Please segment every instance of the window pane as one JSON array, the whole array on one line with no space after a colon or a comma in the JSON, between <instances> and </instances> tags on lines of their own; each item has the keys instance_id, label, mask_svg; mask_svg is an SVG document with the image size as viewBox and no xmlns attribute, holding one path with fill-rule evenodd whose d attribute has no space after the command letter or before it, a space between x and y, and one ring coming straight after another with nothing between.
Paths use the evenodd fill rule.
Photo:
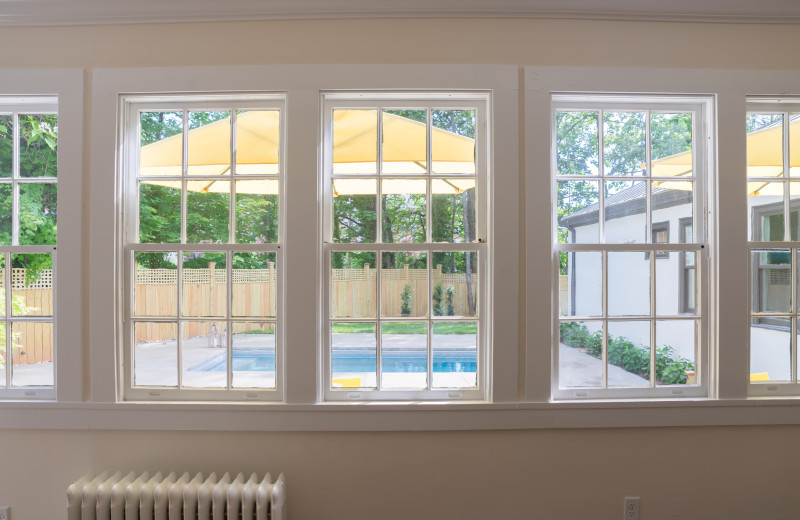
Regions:
<instances>
[{"instance_id":1,"label":"window pane","mask_svg":"<svg viewBox=\"0 0 800 520\"><path fill-rule=\"evenodd\" d=\"M645 256L644 252L608 252L608 315L616 316L650 315L650 261Z\"/></svg>"},{"instance_id":2,"label":"window pane","mask_svg":"<svg viewBox=\"0 0 800 520\"><path fill-rule=\"evenodd\" d=\"M182 315L192 317L223 317L227 315L227 291L226 258L225 253L215 252L185 252L183 256L182 285Z\"/></svg>"},{"instance_id":3,"label":"window pane","mask_svg":"<svg viewBox=\"0 0 800 520\"><path fill-rule=\"evenodd\" d=\"M608 387L641 387L650 385L651 357L650 342L651 321L610 321L608 325Z\"/></svg>"},{"instance_id":4,"label":"window pane","mask_svg":"<svg viewBox=\"0 0 800 520\"><path fill-rule=\"evenodd\" d=\"M747 131L747 163L748 177L777 177L783 175L783 116L779 114L748 114L746 119Z\"/></svg>"},{"instance_id":5,"label":"window pane","mask_svg":"<svg viewBox=\"0 0 800 520\"><path fill-rule=\"evenodd\" d=\"M382 193L382 224L383 242L387 243L404 242L426 242L426 188L427 182L423 180L401 179L393 180L383 180L381 185Z\"/></svg>"},{"instance_id":6,"label":"window pane","mask_svg":"<svg viewBox=\"0 0 800 520\"><path fill-rule=\"evenodd\" d=\"M331 340L332 384L333 388L375 388L377 384L377 346L376 327L375 323L357 323L335 322L331 324Z\"/></svg>"},{"instance_id":7,"label":"window pane","mask_svg":"<svg viewBox=\"0 0 800 520\"><path fill-rule=\"evenodd\" d=\"M181 181L160 181L160 185L144 182L139 182L139 243L179 243L181 239Z\"/></svg>"},{"instance_id":8,"label":"window pane","mask_svg":"<svg viewBox=\"0 0 800 520\"><path fill-rule=\"evenodd\" d=\"M691 379L695 376L696 346L696 332L697 320L671 320L669 321L656 321L656 381L658 385L695 384L697 380Z\"/></svg>"},{"instance_id":9,"label":"window pane","mask_svg":"<svg viewBox=\"0 0 800 520\"><path fill-rule=\"evenodd\" d=\"M645 112L604 112L604 155L605 175L642 175L646 174L645 129Z\"/></svg>"},{"instance_id":10,"label":"window pane","mask_svg":"<svg viewBox=\"0 0 800 520\"><path fill-rule=\"evenodd\" d=\"M375 318L377 314L377 264L375 252L331 252L331 318Z\"/></svg>"},{"instance_id":11,"label":"window pane","mask_svg":"<svg viewBox=\"0 0 800 520\"><path fill-rule=\"evenodd\" d=\"M426 124L427 114L426 110L387 110L382 113L383 128L382 174L427 174L427 129Z\"/></svg>"},{"instance_id":12,"label":"window pane","mask_svg":"<svg viewBox=\"0 0 800 520\"><path fill-rule=\"evenodd\" d=\"M381 366L382 388L393 388L423 389L427 387L427 322L382 322L381 327Z\"/></svg>"},{"instance_id":13,"label":"window pane","mask_svg":"<svg viewBox=\"0 0 800 520\"><path fill-rule=\"evenodd\" d=\"M433 252L432 275L433 284L432 293L432 310L434 316L478 317L478 261L477 252Z\"/></svg>"},{"instance_id":14,"label":"window pane","mask_svg":"<svg viewBox=\"0 0 800 520\"><path fill-rule=\"evenodd\" d=\"M11 184L0 184L0 245L11 245L12 241L12 227L13 223L12 214L12 203L13 197Z\"/></svg>"},{"instance_id":15,"label":"window pane","mask_svg":"<svg viewBox=\"0 0 800 520\"><path fill-rule=\"evenodd\" d=\"M177 289L178 285L177 274L177 252L135 252L134 257L134 316L177 316Z\"/></svg>"},{"instance_id":16,"label":"window pane","mask_svg":"<svg viewBox=\"0 0 800 520\"><path fill-rule=\"evenodd\" d=\"M232 290L232 317L276 317L277 289L277 282L276 253L233 253Z\"/></svg>"},{"instance_id":17,"label":"window pane","mask_svg":"<svg viewBox=\"0 0 800 520\"><path fill-rule=\"evenodd\" d=\"M374 243L376 239L376 225L377 215L376 211L377 183L376 179L335 179L333 183L332 191L333 195L333 238L335 243Z\"/></svg>"},{"instance_id":18,"label":"window pane","mask_svg":"<svg viewBox=\"0 0 800 520\"><path fill-rule=\"evenodd\" d=\"M223 388L227 386L228 349L228 331L226 322L200 321L186 321L181 324L182 332L182 386L187 387L212 388Z\"/></svg>"},{"instance_id":19,"label":"window pane","mask_svg":"<svg viewBox=\"0 0 800 520\"><path fill-rule=\"evenodd\" d=\"M691 226L693 218L694 182L688 181L653 181L652 198L651 202L652 212L652 222L675 222L676 218L680 222L687 222ZM690 234L671 231L669 235L669 243L691 243L695 240Z\"/></svg>"},{"instance_id":20,"label":"window pane","mask_svg":"<svg viewBox=\"0 0 800 520\"><path fill-rule=\"evenodd\" d=\"M19 245L37 245L56 244L57 200L57 185L53 183L46 184L42 183L20 184L19 231Z\"/></svg>"},{"instance_id":21,"label":"window pane","mask_svg":"<svg viewBox=\"0 0 800 520\"><path fill-rule=\"evenodd\" d=\"M792 177L796 177L800 176L800 113L791 113L789 120L789 134L790 144L789 153L790 175Z\"/></svg>"},{"instance_id":22,"label":"window pane","mask_svg":"<svg viewBox=\"0 0 800 520\"><path fill-rule=\"evenodd\" d=\"M259 174L279 174L280 110L251 110L238 112L236 122L236 173L240 175Z\"/></svg>"},{"instance_id":23,"label":"window pane","mask_svg":"<svg viewBox=\"0 0 800 520\"><path fill-rule=\"evenodd\" d=\"M476 201L475 180L470 178L462 179L433 179L431 184L432 188L432 207L431 211L432 241L453 243L474 242L476 238Z\"/></svg>"},{"instance_id":24,"label":"window pane","mask_svg":"<svg viewBox=\"0 0 800 520\"><path fill-rule=\"evenodd\" d=\"M643 181L636 182L632 181L607 181L605 185L605 232L604 243L644 243L648 242L646 230L646 209L647 184Z\"/></svg>"},{"instance_id":25,"label":"window pane","mask_svg":"<svg viewBox=\"0 0 800 520\"><path fill-rule=\"evenodd\" d=\"M792 381L792 366L790 338L791 324L790 317L771 317L769 318L752 318L750 330L750 381L755 383L781 381Z\"/></svg>"},{"instance_id":26,"label":"window pane","mask_svg":"<svg viewBox=\"0 0 800 520\"><path fill-rule=\"evenodd\" d=\"M31 177L56 177L57 171L58 116L54 114L44 115L33 115L19 114L20 140L19 162L20 176L24 178Z\"/></svg>"},{"instance_id":27,"label":"window pane","mask_svg":"<svg viewBox=\"0 0 800 520\"><path fill-rule=\"evenodd\" d=\"M752 252L751 259L752 293L752 312L790 312L791 302L791 255L789 251L783 250L757 250Z\"/></svg>"},{"instance_id":28,"label":"window pane","mask_svg":"<svg viewBox=\"0 0 800 520\"><path fill-rule=\"evenodd\" d=\"M476 110L432 110L432 154L433 158L432 173L437 174L476 174L475 159L475 142Z\"/></svg>"},{"instance_id":29,"label":"window pane","mask_svg":"<svg viewBox=\"0 0 800 520\"><path fill-rule=\"evenodd\" d=\"M13 116L6 114L0 115L0 177L11 177L13 169L13 152L14 148L13 141Z\"/></svg>"},{"instance_id":30,"label":"window pane","mask_svg":"<svg viewBox=\"0 0 800 520\"><path fill-rule=\"evenodd\" d=\"M784 220L784 205L783 201L784 191L784 184L776 182L769 183L755 182L748 182L748 213L750 220L750 241L783 241L785 225Z\"/></svg>"},{"instance_id":31,"label":"window pane","mask_svg":"<svg viewBox=\"0 0 800 520\"><path fill-rule=\"evenodd\" d=\"M571 252L562 254L562 259L559 289L559 307L561 316L602 316L602 254L598 252Z\"/></svg>"},{"instance_id":32,"label":"window pane","mask_svg":"<svg viewBox=\"0 0 800 520\"><path fill-rule=\"evenodd\" d=\"M558 112L556 116L557 134L557 175L599 175L599 159L598 112Z\"/></svg>"},{"instance_id":33,"label":"window pane","mask_svg":"<svg viewBox=\"0 0 800 520\"><path fill-rule=\"evenodd\" d=\"M800 209L800 182L789 182L788 185L789 192L790 212L789 218L790 224L790 232L789 239L794 241L798 240L798 209Z\"/></svg>"},{"instance_id":34,"label":"window pane","mask_svg":"<svg viewBox=\"0 0 800 520\"><path fill-rule=\"evenodd\" d=\"M557 209L558 215L558 243L599 243L599 193L597 181L558 181L558 205Z\"/></svg>"},{"instance_id":35,"label":"window pane","mask_svg":"<svg viewBox=\"0 0 800 520\"><path fill-rule=\"evenodd\" d=\"M6 367L7 369L6 360L7 353L6 332L6 327L5 322L0 322L0 340L3 340L0 343L0 388L6 388ZM13 351L13 345L12 347L12 353Z\"/></svg>"},{"instance_id":36,"label":"window pane","mask_svg":"<svg viewBox=\"0 0 800 520\"><path fill-rule=\"evenodd\" d=\"M333 174L377 174L377 155L378 139L377 122L378 114L377 110L333 110L333 163L332 170Z\"/></svg>"},{"instance_id":37,"label":"window pane","mask_svg":"<svg viewBox=\"0 0 800 520\"><path fill-rule=\"evenodd\" d=\"M0 254L0 317L5 316L6 312L5 278L6 258L6 254ZM0 342L0 353L4 352L5 347L4 343ZM3 379L2 375L0 375L0 379ZM12 304L13 307L13 301Z\"/></svg>"},{"instance_id":38,"label":"window pane","mask_svg":"<svg viewBox=\"0 0 800 520\"><path fill-rule=\"evenodd\" d=\"M559 365L558 377L560 388L602 388L603 373L602 349L603 322L584 321L560 322Z\"/></svg>"},{"instance_id":39,"label":"window pane","mask_svg":"<svg viewBox=\"0 0 800 520\"><path fill-rule=\"evenodd\" d=\"M232 346L232 388L276 388L276 351L275 347L276 329L274 323L266 322L233 322L231 326L233 331L231 338Z\"/></svg>"},{"instance_id":40,"label":"window pane","mask_svg":"<svg viewBox=\"0 0 800 520\"><path fill-rule=\"evenodd\" d=\"M436 388L477 388L477 322L471 322L433 323L431 339L432 343L432 386Z\"/></svg>"},{"instance_id":41,"label":"window pane","mask_svg":"<svg viewBox=\"0 0 800 520\"><path fill-rule=\"evenodd\" d=\"M52 256L48 254L11 254L12 272L12 316L53 316L53 273Z\"/></svg>"},{"instance_id":42,"label":"window pane","mask_svg":"<svg viewBox=\"0 0 800 520\"><path fill-rule=\"evenodd\" d=\"M140 117L140 143L139 176L182 176L182 168L183 146L182 138L183 120L183 112L141 112Z\"/></svg>"},{"instance_id":43,"label":"window pane","mask_svg":"<svg viewBox=\"0 0 800 520\"><path fill-rule=\"evenodd\" d=\"M167 386L176 387L178 383L177 328L177 323L153 322L134 322L134 350L133 354L134 370L134 386Z\"/></svg>"},{"instance_id":44,"label":"window pane","mask_svg":"<svg viewBox=\"0 0 800 520\"><path fill-rule=\"evenodd\" d=\"M695 271L688 262L692 262L694 253L688 253L672 251L658 251L656 255L656 275L655 279L656 285L656 314L660 316L676 316L682 313L694 312L694 303L696 290L694 275Z\"/></svg>"},{"instance_id":45,"label":"window pane","mask_svg":"<svg viewBox=\"0 0 800 520\"><path fill-rule=\"evenodd\" d=\"M421 252L393 252L382 252L381 291L381 316L390 317L426 317L428 313L428 284L427 253Z\"/></svg>"},{"instance_id":46,"label":"window pane","mask_svg":"<svg viewBox=\"0 0 800 520\"><path fill-rule=\"evenodd\" d=\"M53 345L53 324L40 322L11 322L12 336L12 354L13 358L12 375L12 387L40 386L54 386ZM0 341L5 341L5 325L0 331Z\"/></svg>"},{"instance_id":47,"label":"window pane","mask_svg":"<svg viewBox=\"0 0 800 520\"><path fill-rule=\"evenodd\" d=\"M236 243L278 243L279 203L279 182L275 180L248 180L248 181L235 181L236 197Z\"/></svg>"},{"instance_id":48,"label":"window pane","mask_svg":"<svg viewBox=\"0 0 800 520\"><path fill-rule=\"evenodd\" d=\"M190 111L188 115L189 122L187 175L229 175L231 167L231 128L229 111Z\"/></svg>"},{"instance_id":49,"label":"window pane","mask_svg":"<svg viewBox=\"0 0 800 520\"><path fill-rule=\"evenodd\" d=\"M187 243L227 243L229 235L230 205L230 181L188 181L187 186L186 235Z\"/></svg>"},{"instance_id":50,"label":"window pane","mask_svg":"<svg viewBox=\"0 0 800 520\"><path fill-rule=\"evenodd\" d=\"M661 160L657 165L653 165L652 176L667 176L692 175L692 114L686 113L651 113L651 157L653 161ZM662 160L669 157L671 160Z\"/></svg>"}]
</instances>

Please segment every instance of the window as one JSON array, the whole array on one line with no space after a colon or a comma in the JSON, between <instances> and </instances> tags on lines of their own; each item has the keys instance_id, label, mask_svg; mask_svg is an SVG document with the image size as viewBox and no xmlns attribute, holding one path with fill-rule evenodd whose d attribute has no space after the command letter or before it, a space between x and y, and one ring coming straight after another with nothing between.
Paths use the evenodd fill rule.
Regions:
<instances>
[{"instance_id":1,"label":"window","mask_svg":"<svg viewBox=\"0 0 800 520\"><path fill-rule=\"evenodd\" d=\"M553 395L559 398L701 395L705 392L700 367L706 345L706 322L701 304L705 288L698 284L704 248L705 183L704 146L706 132L704 110L707 100L681 97L552 95L554 155L552 167L556 192L555 216L558 296L558 332L553 351L555 371ZM680 232L670 235L672 225Z\"/></svg>"},{"instance_id":2,"label":"window","mask_svg":"<svg viewBox=\"0 0 800 520\"><path fill-rule=\"evenodd\" d=\"M485 395L485 317L487 253L486 190L487 96L471 94L395 95L330 93L324 96L324 125L325 223L324 227L325 297L325 348L324 395L328 400L355 399L464 398L475 399Z\"/></svg>"},{"instance_id":3,"label":"window","mask_svg":"<svg viewBox=\"0 0 800 520\"><path fill-rule=\"evenodd\" d=\"M693 252L682 252L680 255L680 313L693 314L696 312L696 282L695 257ZM692 231L693 227L691 216L679 219L680 235L680 239L681 243L690 243L694 240Z\"/></svg>"},{"instance_id":4,"label":"window","mask_svg":"<svg viewBox=\"0 0 800 520\"><path fill-rule=\"evenodd\" d=\"M798 211L800 204L800 148L793 142L800 133L800 103L793 99L772 100L755 98L749 100L746 120L747 142L747 181L751 272L750 353L750 394L767 395L774 393L797 393L798 372L797 355L798 283L797 279Z\"/></svg>"},{"instance_id":5,"label":"window","mask_svg":"<svg viewBox=\"0 0 800 520\"><path fill-rule=\"evenodd\" d=\"M280 399L281 327L281 219L282 163L284 97L275 95L217 96L132 96L125 99L125 213L126 323L125 376L127 398L151 398L267 400Z\"/></svg>"},{"instance_id":6,"label":"window","mask_svg":"<svg viewBox=\"0 0 800 520\"><path fill-rule=\"evenodd\" d=\"M56 308L54 299L58 204L57 185L59 162L57 153L59 124L57 97L34 96L26 99L0 97L0 396L24 396L26 391L38 389L45 395L52 394L55 382L55 324Z\"/></svg>"}]
</instances>

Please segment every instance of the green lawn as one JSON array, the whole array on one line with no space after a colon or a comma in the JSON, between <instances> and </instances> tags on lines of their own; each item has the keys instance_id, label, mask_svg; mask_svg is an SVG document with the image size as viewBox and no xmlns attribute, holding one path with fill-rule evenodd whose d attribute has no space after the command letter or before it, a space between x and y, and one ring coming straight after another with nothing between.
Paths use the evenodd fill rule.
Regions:
<instances>
[{"instance_id":1,"label":"green lawn","mask_svg":"<svg viewBox=\"0 0 800 520\"><path fill-rule=\"evenodd\" d=\"M384 322L382 329L383 334L426 334L426 324L423 322ZM477 330L477 323L452 322L433 323L433 334L475 334ZM342 323L338 322L332 324L332 332L337 333L374 333L375 329L375 325L370 323Z\"/></svg>"}]
</instances>

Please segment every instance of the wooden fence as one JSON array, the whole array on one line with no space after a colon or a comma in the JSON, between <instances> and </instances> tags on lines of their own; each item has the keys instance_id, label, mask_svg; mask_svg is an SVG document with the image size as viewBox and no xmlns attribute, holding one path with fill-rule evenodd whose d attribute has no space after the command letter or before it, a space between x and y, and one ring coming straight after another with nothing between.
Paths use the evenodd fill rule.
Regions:
<instances>
[{"instance_id":1,"label":"wooden fence","mask_svg":"<svg viewBox=\"0 0 800 520\"><path fill-rule=\"evenodd\" d=\"M14 268L11 273L12 293L12 312L21 316L53 316L52 269L45 269L38 271L36 280L27 280L27 273L25 268ZM49 361L53 361L53 324L45 322L27 322L13 321L13 314L10 320L12 324L12 354L13 364L26 364ZM5 301L5 290L0 287L0 300ZM0 345L0 359L4 358L4 345ZM0 280L4 279L5 273L0 268ZM5 338L8 331L0 336Z\"/></svg>"},{"instance_id":2,"label":"wooden fence","mask_svg":"<svg viewBox=\"0 0 800 520\"><path fill-rule=\"evenodd\" d=\"M211 262L208 269L183 269L182 299L183 317L207 319L199 322L184 322L183 336L187 338L207 335L212 323L223 320L227 313L227 274L225 269L217 269ZM276 314L276 271L273 263L269 263L268 269L232 269L232 317L273 318ZM137 269L134 290L134 316L177 317L177 269ZM172 323L138 322L134 332L135 341L175 340L178 332ZM225 325L217 323L221 331Z\"/></svg>"},{"instance_id":3,"label":"wooden fence","mask_svg":"<svg viewBox=\"0 0 800 520\"><path fill-rule=\"evenodd\" d=\"M363 269L333 269L331 279L331 309L333 318L375 318L377 311L376 304L377 270L366 264ZM428 271L424 269L411 269L406 266L400 269L381 269L381 302L384 316L393 317L401 316L402 295L405 286L409 286L412 296L410 304L411 312L410 316L426 317L432 292L428 287ZM434 287L441 283L444 290L451 286L454 290L454 316L470 316L468 304L466 273L442 273L441 265L437 265L432 271L432 282ZM473 296L473 302L477 302L477 276L473 275L471 281ZM442 304L446 314L446 297L443 297Z\"/></svg>"}]
</instances>

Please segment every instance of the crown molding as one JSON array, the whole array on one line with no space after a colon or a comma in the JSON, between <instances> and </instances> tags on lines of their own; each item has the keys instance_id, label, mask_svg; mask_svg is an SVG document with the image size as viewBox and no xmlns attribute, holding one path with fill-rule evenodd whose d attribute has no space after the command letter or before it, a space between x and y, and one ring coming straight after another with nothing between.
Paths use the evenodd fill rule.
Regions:
<instances>
[{"instance_id":1,"label":"crown molding","mask_svg":"<svg viewBox=\"0 0 800 520\"><path fill-rule=\"evenodd\" d=\"M667 2L656 0L637 1L629 0L479 0L407 0L400 8L395 0L374 1L366 0L274 0L267 5L261 0L172 0L168 2L123 0L115 2L96 0L27 0L0 3L0 26L47 26L234 21L393 18L519 18L691 22L800 24L800 3L793 0L733 0L686 0Z\"/></svg>"}]
</instances>

